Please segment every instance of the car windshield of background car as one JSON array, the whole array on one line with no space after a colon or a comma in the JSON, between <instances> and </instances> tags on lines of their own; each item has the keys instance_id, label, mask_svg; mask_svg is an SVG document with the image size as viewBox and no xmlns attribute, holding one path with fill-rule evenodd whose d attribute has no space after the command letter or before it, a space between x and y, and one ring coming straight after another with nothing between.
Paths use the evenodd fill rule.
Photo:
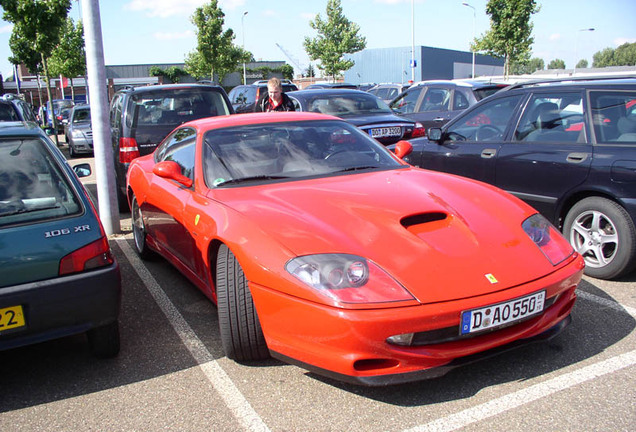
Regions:
<instances>
[{"instance_id":1,"label":"car windshield of background car","mask_svg":"<svg viewBox=\"0 0 636 432\"><path fill-rule=\"evenodd\" d=\"M447 130L448 138L453 141L493 141L501 139L518 103L522 100L522 95L513 95L513 96L502 98L485 103L464 116L459 117Z\"/></svg>"},{"instance_id":2,"label":"car windshield of background car","mask_svg":"<svg viewBox=\"0 0 636 432\"><path fill-rule=\"evenodd\" d=\"M234 184L246 184L246 181L270 181L373 169L389 169L404 167L396 161L387 150L366 134L348 123L329 121L312 121L307 122L257 124L253 125L212 130L205 133L204 140L204 175L208 187L218 187Z\"/></svg>"},{"instance_id":3,"label":"car windshield of background car","mask_svg":"<svg viewBox=\"0 0 636 432\"><path fill-rule=\"evenodd\" d=\"M82 109L80 110L75 110L73 114L73 118L72 121L73 123L90 122L91 119L90 114L90 110L88 109Z\"/></svg>"},{"instance_id":4,"label":"car windshield of background car","mask_svg":"<svg viewBox=\"0 0 636 432\"><path fill-rule=\"evenodd\" d=\"M372 95L339 95L335 96L323 95L313 98L308 102L309 111L316 112L343 117L370 114L391 113L390 109L383 101Z\"/></svg>"},{"instance_id":5,"label":"car windshield of background car","mask_svg":"<svg viewBox=\"0 0 636 432\"><path fill-rule=\"evenodd\" d=\"M81 212L81 206L68 181L56 165L52 157L45 148L43 143L37 139L26 138L0 140L0 226L22 223L51 218L63 217Z\"/></svg>"}]
</instances>

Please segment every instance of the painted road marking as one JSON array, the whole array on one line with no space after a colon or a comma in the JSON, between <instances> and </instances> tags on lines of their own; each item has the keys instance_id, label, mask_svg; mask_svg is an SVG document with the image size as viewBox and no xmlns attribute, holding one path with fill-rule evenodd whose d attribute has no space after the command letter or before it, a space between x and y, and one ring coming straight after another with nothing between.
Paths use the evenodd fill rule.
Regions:
<instances>
[{"instance_id":1,"label":"painted road marking","mask_svg":"<svg viewBox=\"0 0 636 432\"><path fill-rule=\"evenodd\" d=\"M177 309L148 270L142 261L132 249L126 238L116 238L117 243L124 253L133 268L137 273L167 318L171 325L179 336L209 381L221 397L244 430L269 432L270 430L264 422L236 387L231 379L220 366Z\"/></svg>"}]
</instances>

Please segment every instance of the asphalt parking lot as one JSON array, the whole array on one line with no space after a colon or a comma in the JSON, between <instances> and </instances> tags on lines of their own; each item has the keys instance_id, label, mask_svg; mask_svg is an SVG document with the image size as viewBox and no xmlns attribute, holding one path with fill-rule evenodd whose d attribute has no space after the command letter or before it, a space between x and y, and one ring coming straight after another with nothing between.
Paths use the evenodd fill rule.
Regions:
<instances>
[{"instance_id":1,"label":"asphalt parking lot","mask_svg":"<svg viewBox=\"0 0 636 432\"><path fill-rule=\"evenodd\" d=\"M585 277L579 288L571 326L549 343L527 346L454 371L441 378L386 388L364 388L336 382L274 360L253 364L238 364L224 357L219 336L215 306L164 260L142 261L135 255L128 214L121 217L123 233L111 237L111 245L122 269L123 293L121 322L122 350L117 359L99 361L91 357L82 335L0 353L0 430L75 431L150 431L167 430L190 431L508 431L632 431L636 426L636 273L614 283ZM94 178L88 178L88 188L95 191ZM74 158L70 164L86 161Z\"/></svg>"}]
</instances>

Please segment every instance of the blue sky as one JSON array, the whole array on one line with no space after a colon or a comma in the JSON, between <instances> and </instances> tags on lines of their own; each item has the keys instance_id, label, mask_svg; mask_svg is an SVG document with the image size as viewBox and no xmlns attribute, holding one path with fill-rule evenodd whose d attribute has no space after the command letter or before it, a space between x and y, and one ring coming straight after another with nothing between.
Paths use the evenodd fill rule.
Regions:
<instances>
[{"instance_id":1,"label":"blue sky","mask_svg":"<svg viewBox=\"0 0 636 432\"><path fill-rule=\"evenodd\" d=\"M189 21L193 11L208 0L101 0L100 5L105 61L107 65L183 62L186 54L196 47L195 26ZM624 42L636 42L636 0L539 0L542 9L532 17L534 28L533 56L543 58L546 64L557 58L564 60L567 68L572 68L578 59L586 57L591 67L593 53L608 47L615 48ZM233 29L236 35L235 43L242 44L259 60L283 60L293 64L275 44L280 44L295 62L306 68L310 61L303 49L303 37L315 35L308 22L320 13L324 19L327 0L220 0L219 3L225 14L225 27ZM411 0L341 0L344 14L360 26L360 34L367 39L367 48L380 48L410 46L412 38L411 25ZM469 50L469 43L473 36L473 10L462 5L462 0L414 0L415 44L457 50ZM12 25L0 20L0 71L4 77L11 75L11 66L7 59L10 54L8 43ZM475 9L476 35L481 35L489 29L489 17L485 14L486 0L467 0ZM71 15L76 21L81 17L80 2L74 0ZM579 30L594 27L593 33Z\"/></svg>"}]
</instances>

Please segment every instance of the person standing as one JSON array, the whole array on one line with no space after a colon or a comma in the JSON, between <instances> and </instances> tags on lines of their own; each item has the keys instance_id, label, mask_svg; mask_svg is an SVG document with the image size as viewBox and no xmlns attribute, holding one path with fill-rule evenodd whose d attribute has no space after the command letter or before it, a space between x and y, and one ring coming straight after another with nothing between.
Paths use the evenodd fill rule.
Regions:
<instances>
[{"instance_id":1,"label":"person standing","mask_svg":"<svg viewBox=\"0 0 636 432\"><path fill-rule=\"evenodd\" d=\"M290 111L295 111L294 105L290 98L283 92L282 85L280 79L273 77L268 80L267 87L267 92L262 95L255 106L254 112Z\"/></svg>"}]
</instances>

